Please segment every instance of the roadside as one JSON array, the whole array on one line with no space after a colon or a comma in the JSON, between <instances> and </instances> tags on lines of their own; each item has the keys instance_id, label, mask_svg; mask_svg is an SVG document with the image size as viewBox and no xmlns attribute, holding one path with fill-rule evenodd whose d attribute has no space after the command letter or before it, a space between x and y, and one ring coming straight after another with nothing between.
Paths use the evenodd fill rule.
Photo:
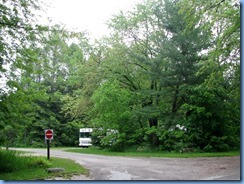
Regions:
<instances>
[{"instance_id":1,"label":"roadside","mask_svg":"<svg viewBox=\"0 0 244 184\"><path fill-rule=\"evenodd\" d=\"M63 178L63 180L72 179L72 180L79 179L89 179L85 177L89 175L89 171L80 164L71 159L65 158L52 157L48 161L47 157L42 154L32 153L33 149L27 152L23 151L9 151L5 150L0 150L0 179L5 181L28 180L54 180L58 179Z\"/></svg>"},{"instance_id":2,"label":"roadside","mask_svg":"<svg viewBox=\"0 0 244 184\"><path fill-rule=\"evenodd\" d=\"M70 178L59 177L55 177L50 179L44 179L47 180L92 180L92 179L84 175L75 175Z\"/></svg>"}]
</instances>

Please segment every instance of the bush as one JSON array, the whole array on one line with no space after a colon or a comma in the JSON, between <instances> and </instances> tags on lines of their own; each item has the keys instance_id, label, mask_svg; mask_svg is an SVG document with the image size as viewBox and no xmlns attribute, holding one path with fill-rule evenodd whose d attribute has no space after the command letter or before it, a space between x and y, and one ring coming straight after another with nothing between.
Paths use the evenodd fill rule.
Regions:
<instances>
[{"instance_id":1,"label":"bush","mask_svg":"<svg viewBox=\"0 0 244 184\"><path fill-rule=\"evenodd\" d=\"M112 133L108 134L101 140L101 145L105 148L107 148L113 151L123 151L124 147L123 145L123 141L125 136L124 134Z\"/></svg>"},{"instance_id":2,"label":"bush","mask_svg":"<svg viewBox=\"0 0 244 184\"><path fill-rule=\"evenodd\" d=\"M230 149L231 148L227 145L229 144L226 144L227 138L226 136L222 137L220 137L212 136L210 140L208 145L204 147L204 151L209 152L220 152L229 151Z\"/></svg>"},{"instance_id":3,"label":"bush","mask_svg":"<svg viewBox=\"0 0 244 184\"><path fill-rule=\"evenodd\" d=\"M16 153L18 152L12 151L0 150L0 172L10 172L15 170L20 169L24 167L23 162L23 158L20 158L18 154Z\"/></svg>"},{"instance_id":4,"label":"bush","mask_svg":"<svg viewBox=\"0 0 244 184\"><path fill-rule=\"evenodd\" d=\"M51 164L46 160L42 158L33 158L29 161L28 166L28 168L46 168L50 167Z\"/></svg>"},{"instance_id":5,"label":"bush","mask_svg":"<svg viewBox=\"0 0 244 184\"><path fill-rule=\"evenodd\" d=\"M184 131L180 130L161 130L160 135L158 132L160 144L158 148L159 150L164 151L175 151L179 152L183 148L188 146L188 145L185 141L185 139L186 135Z\"/></svg>"},{"instance_id":6,"label":"bush","mask_svg":"<svg viewBox=\"0 0 244 184\"><path fill-rule=\"evenodd\" d=\"M46 168L50 166L49 162L43 159L34 157L21 156L18 152L10 150L0 150L0 173L6 173L19 170L33 168Z\"/></svg>"}]
</instances>

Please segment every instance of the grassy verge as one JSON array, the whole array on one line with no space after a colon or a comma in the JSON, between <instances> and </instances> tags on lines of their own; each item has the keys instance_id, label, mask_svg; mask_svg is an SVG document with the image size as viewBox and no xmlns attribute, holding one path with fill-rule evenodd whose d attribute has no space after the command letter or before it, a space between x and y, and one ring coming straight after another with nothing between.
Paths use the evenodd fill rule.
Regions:
<instances>
[{"instance_id":1,"label":"grassy verge","mask_svg":"<svg viewBox=\"0 0 244 184\"><path fill-rule=\"evenodd\" d=\"M1 150L0 160L6 160L4 164L2 163L0 175L0 180L39 180L50 179L54 177L62 177L67 179L74 175L78 175L82 174L84 175L88 175L88 171L83 167L71 160L67 159L56 158L52 158L49 160L46 159L46 157L35 157L20 155L9 151L6 153L7 151L3 151ZM57 167L66 169L64 171L55 173L49 173L47 172L47 168L55 168Z\"/></svg>"},{"instance_id":2,"label":"grassy verge","mask_svg":"<svg viewBox=\"0 0 244 184\"><path fill-rule=\"evenodd\" d=\"M102 149L91 147L92 148L81 149L83 148L77 149L65 149L64 151L79 153L88 154L104 155L109 156L119 156L138 157L155 157L174 158L187 158L206 157L216 157L235 156L240 155L240 151L222 152L201 153L197 153L193 152L189 153L185 153L167 152L138 152L134 151L122 152L113 152L109 150Z\"/></svg>"}]
</instances>

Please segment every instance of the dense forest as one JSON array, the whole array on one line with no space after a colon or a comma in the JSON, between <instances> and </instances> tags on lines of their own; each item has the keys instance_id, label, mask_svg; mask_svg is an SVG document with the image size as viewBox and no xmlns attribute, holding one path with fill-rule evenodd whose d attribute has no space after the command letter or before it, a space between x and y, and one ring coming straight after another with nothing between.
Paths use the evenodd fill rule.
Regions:
<instances>
[{"instance_id":1,"label":"dense forest","mask_svg":"<svg viewBox=\"0 0 244 184\"><path fill-rule=\"evenodd\" d=\"M97 145L103 148L110 148L121 151L129 148L142 149L148 148L161 151L180 151L186 148L198 151L228 151L240 148L240 12L240 3L236 0L148 0L136 5L133 10L125 12L119 12L108 20L108 24L111 34L93 42L85 32L76 32L67 30L60 25L46 27L35 22L35 11L42 9L42 4L35 0L23 0L19 1L3 0L0 4L0 80L7 83L0 88L0 144L4 146L21 146L44 147L44 130L50 128L54 130L53 146L78 146L79 128L88 127L96 128L104 131L114 129L116 133L108 134L94 131L94 139Z\"/></svg>"}]
</instances>

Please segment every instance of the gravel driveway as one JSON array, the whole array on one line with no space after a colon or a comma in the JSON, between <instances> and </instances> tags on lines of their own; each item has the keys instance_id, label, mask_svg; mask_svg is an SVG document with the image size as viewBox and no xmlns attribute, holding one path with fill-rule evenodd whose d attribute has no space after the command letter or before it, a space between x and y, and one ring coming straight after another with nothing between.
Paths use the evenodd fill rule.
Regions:
<instances>
[{"instance_id":1,"label":"gravel driveway","mask_svg":"<svg viewBox=\"0 0 244 184\"><path fill-rule=\"evenodd\" d=\"M119 157L111 156L113 157L106 156L83 154L67 152L60 150L51 150L51 157L57 157L66 158L74 160L78 163L89 169L90 173L90 177L80 176L75 176L71 179L76 180L89 180L87 179L96 180L240 180L240 156L226 157L198 158L149 158ZM47 149L28 149L18 148L18 150L29 151L33 152L39 155L47 155Z\"/></svg>"}]
</instances>

